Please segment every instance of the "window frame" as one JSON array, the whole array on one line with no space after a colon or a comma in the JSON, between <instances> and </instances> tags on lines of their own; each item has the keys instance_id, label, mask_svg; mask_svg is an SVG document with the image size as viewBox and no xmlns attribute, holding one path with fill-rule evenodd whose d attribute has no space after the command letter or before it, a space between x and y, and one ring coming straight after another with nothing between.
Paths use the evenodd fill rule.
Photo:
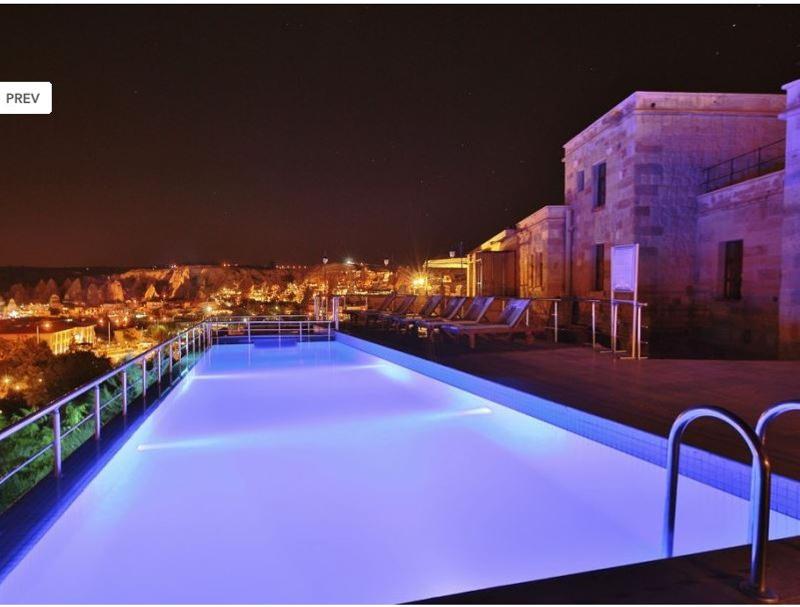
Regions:
<instances>
[{"instance_id":1,"label":"window frame","mask_svg":"<svg viewBox=\"0 0 800 607\"><path fill-rule=\"evenodd\" d=\"M534 254L535 269L534 272L534 287L542 289L544 286L543 273L544 269L543 258L543 253L540 251L536 251Z\"/></svg>"},{"instance_id":2,"label":"window frame","mask_svg":"<svg viewBox=\"0 0 800 607\"><path fill-rule=\"evenodd\" d=\"M742 301L743 291L744 247L742 239L723 241L721 245L722 269L722 299L729 301Z\"/></svg>"},{"instance_id":3,"label":"window frame","mask_svg":"<svg viewBox=\"0 0 800 607\"><path fill-rule=\"evenodd\" d=\"M605 207L607 199L607 179L608 171L606 162L602 161L593 165L592 170L593 184L593 208L598 209Z\"/></svg>"},{"instance_id":4,"label":"window frame","mask_svg":"<svg viewBox=\"0 0 800 607\"><path fill-rule=\"evenodd\" d=\"M605 243L596 243L593 248L593 260L592 283L592 290L597 292L604 291L605 279Z\"/></svg>"}]
</instances>

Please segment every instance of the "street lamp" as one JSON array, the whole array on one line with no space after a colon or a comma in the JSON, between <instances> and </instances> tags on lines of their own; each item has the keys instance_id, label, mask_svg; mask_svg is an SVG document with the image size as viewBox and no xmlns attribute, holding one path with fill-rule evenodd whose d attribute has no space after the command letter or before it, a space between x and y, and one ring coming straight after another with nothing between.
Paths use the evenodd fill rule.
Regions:
<instances>
[{"instance_id":1,"label":"street lamp","mask_svg":"<svg viewBox=\"0 0 800 607\"><path fill-rule=\"evenodd\" d=\"M35 326L36 330L36 340L38 344L40 341L40 324L45 330L49 330L52 326L50 322L46 321L42 323L37 322Z\"/></svg>"},{"instance_id":2,"label":"street lamp","mask_svg":"<svg viewBox=\"0 0 800 607\"><path fill-rule=\"evenodd\" d=\"M324 294L327 296L328 287L326 270L327 264L329 260L326 254L323 254L322 260L323 266L323 284Z\"/></svg>"},{"instance_id":3,"label":"street lamp","mask_svg":"<svg viewBox=\"0 0 800 607\"><path fill-rule=\"evenodd\" d=\"M386 266L387 270L390 262L390 259L387 257L385 257L383 261L385 268Z\"/></svg>"}]
</instances>

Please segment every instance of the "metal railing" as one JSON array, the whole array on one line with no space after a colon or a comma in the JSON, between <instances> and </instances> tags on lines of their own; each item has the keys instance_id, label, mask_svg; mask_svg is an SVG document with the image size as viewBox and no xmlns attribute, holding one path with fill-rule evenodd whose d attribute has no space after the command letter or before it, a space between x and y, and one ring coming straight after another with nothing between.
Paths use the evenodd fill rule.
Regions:
<instances>
[{"instance_id":1,"label":"metal railing","mask_svg":"<svg viewBox=\"0 0 800 607\"><path fill-rule=\"evenodd\" d=\"M255 338L276 337L280 339L286 337L295 338L301 342L317 339L324 339L330 341L338 328L338 319L315 319L302 315L290 315L294 318L259 319L261 317L248 317L214 318L208 320L212 344L218 344L229 342L238 342L253 343Z\"/></svg>"},{"instance_id":2,"label":"metal railing","mask_svg":"<svg viewBox=\"0 0 800 607\"><path fill-rule=\"evenodd\" d=\"M339 322L333 319L318 320L310 319L305 315L275 315L270 316L216 318L203 320L136 356L117 367L68 393L20 420L0 430L0 442L11 440L22 431L49 417L52 425L52 441L42 447L8 470L4 470L0 479L1 487L49 451L53 454L52 471L55 477L61 476L63 461L62 441L90 421L94 422L94 440L100 440L104 421L103 414L107 409L121 400L121 415L126 418L131 397L141 396L146 403L148 388L156 384L160 389L166 376L170 385L187 371L192 356L203 351L215 343L221 343L219 331L221 327L245 325L249 344L262 328L273 329L278 336L298 336L301 341L319 338L331 340ZM62 423L62 408L88 395L91 402L90 413L64 430ZM121 384L117 393L103 401L101 387L115 378ZM130 371L135 368L141 372L137 385L130 381ZM186 366L176 378L175 371L182 363Z\"/></svg>"},{"instance_id":3,"label":"metal railing","mask_svg":"<svg viewBox=\"0 0 800 607\"><path fill-rule=\"evenodd\" d=\"M528 327L532 326L534 317L540 317L544 321L541 327L546 334L551 334L555 343L560 342L563 334L570 329L571 325L580 324L580 313L573 312L570 321L570 311L565 306L571 303L577 306L589 306L586 310L591 346L596 349L600 344L600 337L606 337L608 341L608 351L626 358L642 359L646 357L644 347L647 343L644 333L646 326L645 320L646 302L618 299L600 299L576 297L534 297L528 297L532 302L525 314L524 325ZM514 298L496 297L496 303L500 311L504 308L506 301ZM338 312L328 316L338 319ZM620 311L628 309L629 313L623 315ZM343 298L338 298L339 305ZM336 310L342 310L340 305ZM321 310L328 309L321 306Z\"/></svg>"},{"instance_id":4,"label":"metal railing","mask_svg":"<svg viewBox=\"0 0 800 607\"><path fill-rule=\"evenodd\" d=\"M704 169L703 192L708 192L753 178L783 169L785 165L785 138L747 152Z\"/></svg>"},{"instance_id":5,"label":"metal railing","mask_svg":"<svg viewBox=\"0 0 800 607\"><path fill-rule=\"evenodd\" d=\"M53 439L51 444L47 445L7 472L0 479L0 487L48 451L53 450L53 473L57 478L62 473L62 440L92 419L95 423L94 438L98 441L101 437L102 411L121 398L122 402L121 414L127 417L130 394L135 387L128 383L128 370L135 366L141 366L142 373L141 382L142 397L146 398L148 385L154 383L161 385L164 375L163 362L165 350L168 350L169 358L168 368L170 380L172 384L176 353L178 365L190 356L211 345L210 337L204 320L179 333L175 336L151 348L112 370L81 386L0 431L0 443L11 438L33 424L49 416L52 422ZM93 394L91 413L76 423L65 432L62 433L61 408L92 391ZM101 399L101 386L105 383L119 377L122 385L120 392L103 403ZM148 358L153 366L150 372L147 368Z\"/></svg>"},{"instance_id":6,"label":"metal railing","mask_svg":"<svg viewBox=\"0 0 800 607\"><path fill-rule=\"evenodd\" d=\"M755 431L761 441L762 445L766 445L766 433L773 420L787 412L794 411L800 412L800 399L788 401L775 404L771 406L761 414L756 425Z\"/></svg>"},{"instance_id":7,"label":"metal railing","mask_svg":"<svg viewBox=\"0 0 800 607\"><path fill-rule=\"evenodd\" d=\"M714 418L724 422L736 430L748 446L752 456L751 490L750 503L750 526L751 552L749 577L739 586L745 593L763 601L773 601L778 597L766 586L766 551L769 532L771 471L770 463L758 434L745 422L734 414L720 407L698 407L684 412L677 417L671 428L668 440L667 465L667 484L662 541L664 557L668 558L673 556L681 439L687 427L694 421L701 418Z\"/></svg>"},{"instance_id":8,"label":"metal railing","mask_svg":"<svg viewBox=\"0 0 800 607\"><path fill-rule=\"evenodd\" d=\"M536 304L539 303L545 304L545 309L543 313L545 317L544 331L552 331L554 343L558 343L559 339L559 306L562 302L562 298L532 297L530 306L526 309L524 325L530 326L530 315L532 311L536 315Z\"/></svg>"}]
</instances>

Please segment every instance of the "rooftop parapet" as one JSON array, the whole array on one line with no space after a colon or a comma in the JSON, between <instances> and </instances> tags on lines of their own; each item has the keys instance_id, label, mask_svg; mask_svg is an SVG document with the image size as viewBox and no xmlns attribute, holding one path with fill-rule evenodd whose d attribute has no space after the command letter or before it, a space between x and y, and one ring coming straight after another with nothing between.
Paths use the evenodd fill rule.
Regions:
<instances>
[{"instance_id":1,"label":"rooftop parapet","mask_svg":"<svg viewBox=\"0 0 800 607\"><path fill-rule=\"evenodd\" d=\"M633 114L643 113L656 115L671 114L729 115L733 116L778 117L786 108L786 95L781 94L717 93L661 92L637 91L623 100L563 145L566 154L590 141L606 128L619 124L623 119Z\"/></svg>"}]
</instances>

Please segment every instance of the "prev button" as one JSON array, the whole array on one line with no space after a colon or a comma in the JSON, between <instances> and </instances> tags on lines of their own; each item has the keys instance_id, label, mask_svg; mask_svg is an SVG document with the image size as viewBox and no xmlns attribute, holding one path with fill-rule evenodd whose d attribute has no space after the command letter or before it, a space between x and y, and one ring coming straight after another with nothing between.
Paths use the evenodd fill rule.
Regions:
<instances>
[{"instance_id":1,"label":"prev button","mask_svg":"<svg viewBox=\"0 0 800 607\"><path fill-rule=\"evenodd\" d=\"M0 82L0 114L52 114L52 84L48 82Z\"/></svg>"}]
</instances>

